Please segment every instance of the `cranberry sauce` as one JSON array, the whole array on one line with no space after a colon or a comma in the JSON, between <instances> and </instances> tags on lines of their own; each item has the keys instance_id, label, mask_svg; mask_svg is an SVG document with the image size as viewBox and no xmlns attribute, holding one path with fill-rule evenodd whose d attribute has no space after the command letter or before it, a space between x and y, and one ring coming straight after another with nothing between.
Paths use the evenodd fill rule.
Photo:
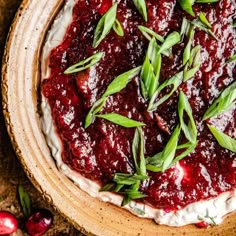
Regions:
<instances>
[{"instance_id":1,"label":"cranberry sauce","mask_svg":"<svg viewBox=\"0 0 236 236\"><path fill-rule=\"evenodd\" d=\"M49 102L52 112L52 116L63 146L62 158L64 162L74 170L91 179L103 185L112 179L116 172L135 172L131 151L134 129L128 129L98 118L89 128L85 129L84 124L85 118L89 110L96 100L100 98L110 82L117 76L143 63L148 43L136 26L141 25L147 26L163 36L175 31L180 32L183 17L194 19L179 8L175 0L146 0L148 11L148 22L146 23L136 9L132 0L119 1L118 7L117 18L124 27L125 37L120 37L112 30L96 49L92 48L94 30L100 18L111 6L112 0L81 0L76 3L73 12L73 21L69 27L62 43L51 52L50 57L51 76L42 81L42 92ZM177 209L193 202L213 197L236 188L236 154L220 147L202 119L204 113L215 98L219 96L220 92L236 79L235 63L224 63L227 59L235 53L235 34L232 24L235 11L234 1L228 0L222 0L218 3L210 4L194 4L194 10L197 16L200 11L204 12L212 25L212 30L219 39L215 39L207 33L196 28L193 45L201 44L201 68L192 79L182 84L180 88L187 96L191 105L198 130L198 145L193 153L186 157L175 167L169 169L163 173L148 173L151 178L142 185L141 189L148 197L141 201L158 208L169 210ZM163 150L173 131L178 122L177 113L178 91L153 113L146 112L148 103L141 97L139 78L136 77L120 92L109 97L101 113L115 112L145 123L144 131L145 137L145 155L150 156ZM182 69L182 55L188 39L184 40L173 48L173 54L170 58L163 56L160 82L164 81ZM236 139L236 108L209 121L230 136ZM70 66L90 56L99 51L103 51L106 55L97 65L85 71L70 75L64 75L63 71Z\"/></svg>"}]
</instances>

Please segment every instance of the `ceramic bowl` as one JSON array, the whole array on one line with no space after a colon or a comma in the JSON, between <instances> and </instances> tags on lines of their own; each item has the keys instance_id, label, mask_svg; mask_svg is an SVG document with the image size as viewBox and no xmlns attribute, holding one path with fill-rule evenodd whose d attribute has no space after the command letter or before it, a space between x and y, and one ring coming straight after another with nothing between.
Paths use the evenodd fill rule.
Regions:
<instances>
[{"instance_id":1,"label":"ceramic bowl","mask_svg":"<svg viewBox=\"0 0 236 236\"><path fill-rule=\"evenodd\" d=\"M220 226L211 227L207 229L199 229L192 225L178 228L156 225L152 220L146 219L141 219L122 209L107 203L94 199L74 185L68 178L59 172L51 155L40 126L39 92L40 74L40 59L41 49L47 32L55 17L64 3L62 0L44 0L36 1L24 0L16 16L10 31L8 41L6 46L2 72L3 76L2 87L4 114L9 134L16 153L19 158L26 173L31 181L41 193L45 200L52 204L63 216L83 233L106 236L119 235L160 235L165 236L176 235L180 236L185 235L197 236L212 235L236 235L236 214L228 216Z\"/></svg>"}]
</instances>

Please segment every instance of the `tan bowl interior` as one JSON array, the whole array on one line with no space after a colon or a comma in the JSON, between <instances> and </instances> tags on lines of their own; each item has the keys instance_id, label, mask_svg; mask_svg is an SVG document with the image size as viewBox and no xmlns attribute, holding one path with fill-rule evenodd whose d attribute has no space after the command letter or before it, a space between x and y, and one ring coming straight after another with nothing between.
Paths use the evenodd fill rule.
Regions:
<instances>
[{"instance_id":1,"label":"tan bowl interior","mask_svg":"<svg viewBox=\"0 0 236 236\"><path fill-rule=\"evenodd\" d=\"M6 48L3 64L3 81L2 85L3 101L3 107L9 134L16 153L21 161L25 171L32 182L42 194L44 198L48 201L78 229L87 234L92 234L105 236L120 235L176 235L180 236L185 235L197 236L212 235L236 235L236 214L231 215L225 219L223 225L212 227L208 229L199 229L194 226L189 226L177 228L157 225L151 220L138 218L126 211L110 204L104 203L92 198L78 188L66 177L58 171L53 160L40 128L38 107L38 87L40 79L40 57L41 47L48 28L64 2L63 0L45 0L35 1L25 0L17 14L11 29Z\"/></svg>"}]
</instances>

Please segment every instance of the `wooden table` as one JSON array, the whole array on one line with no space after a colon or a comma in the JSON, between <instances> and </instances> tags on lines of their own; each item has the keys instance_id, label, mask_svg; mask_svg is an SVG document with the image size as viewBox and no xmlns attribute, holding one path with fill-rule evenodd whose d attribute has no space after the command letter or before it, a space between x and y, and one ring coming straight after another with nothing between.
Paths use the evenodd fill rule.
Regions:
<instances>
[{"instance_id":1,"label":"wooden table","mask_svg":"<svg viewBox=\"0 0 236 236\"><path fill-rule=\"evenodd\" d=\"M8 136L6 128L4 122L4 118L2 112L2 107L0 102L0 210L8 211L14 214L19 220L20 228L14 235L20 236L21 235L27 235L24 230L24 217L21 211L17 195L17 187L20 183L30 195L32 203L32 207L35 209L40 208L45 208L49 209L53 212L54 216L54 223L53 228L48 231L45 235L61 235L59 236L68 235L72 236L75 235L83 235L75 229L69 224L44 201L43 200L40 195L34 187L29 181L25 175L23 170L15 155ZM3 54L5 42L10 25L15 13L21 2L21 0L0 0L0 63Z\"/></svg>"}]
</instances>

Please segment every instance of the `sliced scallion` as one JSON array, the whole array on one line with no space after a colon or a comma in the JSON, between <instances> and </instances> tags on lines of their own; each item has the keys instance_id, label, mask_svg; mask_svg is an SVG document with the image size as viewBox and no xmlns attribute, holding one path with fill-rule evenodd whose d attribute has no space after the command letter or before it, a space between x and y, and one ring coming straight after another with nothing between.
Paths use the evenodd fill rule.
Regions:
<instances>
[{"instance_id":1,"label":"sliced scallion","mask_svg":"<svg viewBox=\"0 0 236 236\"><path fill-rule=\"evenodd\" d=\"M181 128L184 133L187 140L189 140L190 143L196 143L197 137L197 130L195 122L192 114L192 110L187 98L185 94L181 91L180 90L179 97L178 108L178 112L180 123ZM188 117L188 121L186 124L185 121L184 117L185 111Z\"/></svg>"},{"instance_id":2,"label":"sliced scallion","mask_svg":"<svg viewBox=\"0 0 236 236\"><path fill-rule=\"evenodd\" d=\"M236 81L229 86L225 89L223 91L220 95L212 104L207 110L204 115L203 117L203 121L204 120L211 118L229 110L230 109L236 104Z\"/></svg>"},{"instance_id":3,"label":"sliced scallion","mask_svg":"<svg viewBox=\"0 0 236 236\"><path fill-rule=\"evenodd\" d=\"M113 29L116 33L117 35L123 37L124 36L124 32L123 28L121 24L118 20L119 19L116 19L113 25Z\"/></svg>"},{"instance_id":4,"label":"sliced scallion","mask_svg":"<svg viewBox=\"0 0 236 236\"><path fill-rule=\"evenodd\" d=\"M148 109L149 112L154 111L156 110L158 106L159 106L170 98L180 85L182 83L183 79L183 71L181 71L173 76L169 79L165 81L159 86L157 90L152 97L149 104ZM158 97L158 96L162 90L169 86L172 86L172 88L169 93L165 95L161 98L155 102Z\"/></svg>"},{"instance_id":5,"label":"sliced scallion","mask_svg":"<svg viewBox=\"0 0 236 236\"><path fill-rule=\"evenodd\" d=\"M80 61L80 62L73 65L68 68L64 71L64 74L70 74L79 72L87 69L98 63L100 61L104 54L103 52L99 52L91 56L84 60Z\"/></svg>"},{"instance_id":6,"label":"sliced scallion","mask_svg":"<svg viewBox=\"0 0 236 236\"><path fill-rule=\"evenodd\" d=\"M236 140L225 134L219 130L214 127L210 125L208 125L208 127L210 130L212 134L213 134L220 146L233 152L236 153Z\"/></svg>"},{"instance_id":7,"label":"sliced scallion","mask_svg":"<svg viewBox=\"0 0 236 236\"><path fill-rule=\"evenodd\" d=\"M145 0L133 0L133 2L135 6L139 12L143 17L146 22L148 21L147 10L146 4Z\"/></svg>"},{"instance_id":8,"label":"sliced scallion","mask_svg":"<svg viewBox=\"0 0 236 236\"><path fill-rule=\"evenodd\" d=\"M115 3L101 18L98 23L95 30L93 42L93 47L96 48L107 35L109 33L113 26L115 22L116 18L117 6L119 4Z\"/></svg>"},{"instance_id":9,"label":"sliced scallion","mask_svg":"<svg viewBox=\"0 0 236 236\"><path fill-rule=\"evenodd\" d=\"M107 113L109 114L104 114L96 115L96 117L104 119L116 124L127 128L131 128L135 127L144 126L145 124L141 122L128 118L119 114L113 113Z\"/></svg>"}]
</instances>

